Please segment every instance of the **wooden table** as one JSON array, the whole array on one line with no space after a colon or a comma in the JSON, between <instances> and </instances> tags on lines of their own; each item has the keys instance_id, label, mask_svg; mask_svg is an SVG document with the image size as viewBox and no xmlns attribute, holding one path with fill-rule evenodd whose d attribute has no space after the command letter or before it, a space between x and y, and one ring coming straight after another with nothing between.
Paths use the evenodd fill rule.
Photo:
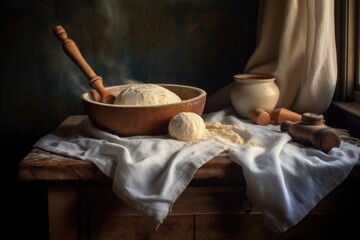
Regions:
<instances>
[{"instance_id":1,"label":"wooden table","mask_svg":"<svg viewBox=\"0 0 360 240\"><path fill-rule=\"evenodd\" d=\"M60 239L72 240L79 239L213 239L312 239L335 239L345 239L349 235L357 232L360 216L359 204L360 198L360 165L355 166L345 181L327 196L297 225L284 233L275 233L270 231L263 224L263 219L261 214L258 210L245 196L245 181L241 167L228 159L225 155L221 155L211 160L199 169L188 187L175 202L171 213L155 231L146 217L136 212L118 198L111 190L112 181L99 170L93 163L65 157L34 148L20 163L19 178L23 181L45 181L48 185L49 234L51 240Z\"/></svg>"}]
</instances>

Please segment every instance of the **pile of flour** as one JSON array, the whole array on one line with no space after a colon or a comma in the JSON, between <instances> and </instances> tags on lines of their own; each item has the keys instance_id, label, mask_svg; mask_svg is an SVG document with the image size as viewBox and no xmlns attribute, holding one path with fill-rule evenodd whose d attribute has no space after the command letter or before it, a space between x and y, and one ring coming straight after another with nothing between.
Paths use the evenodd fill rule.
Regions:
<instances>
[{"instance_id":1,"label":"pile of flour","mask_svg":"<svg viewBox=\"0 0 360 240\"><path fill-rule=\"evenodd\" d=\"M221 142L227 147L234 146L261 146L261 145L260 141L255 139L250 138L252 139L244 140L248 138L247 137L241 135L248 135L246 134L241 134L233 125L229 124L225 124L218 122L207 122L206 125L206 130L203 139L209 139L211 138L216 139Z\"/></svg>"}]
</instances>

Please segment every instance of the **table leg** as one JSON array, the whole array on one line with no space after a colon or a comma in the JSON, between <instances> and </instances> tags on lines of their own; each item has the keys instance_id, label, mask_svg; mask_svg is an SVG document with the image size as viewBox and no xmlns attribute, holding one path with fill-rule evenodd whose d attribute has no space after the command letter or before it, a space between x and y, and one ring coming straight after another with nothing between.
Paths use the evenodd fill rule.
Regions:
<instances>
[{"instance_id":1,"label":"table leg","mask_svg":"<svg viewBox=\"0 0 360 240\"><path fill-rule=\"evenodd\" d=\"M78 240L78 203L77 186L74 184L48 183L48 203L49 225L49 230L50 240Z\"/></svg>"}]
</instances>

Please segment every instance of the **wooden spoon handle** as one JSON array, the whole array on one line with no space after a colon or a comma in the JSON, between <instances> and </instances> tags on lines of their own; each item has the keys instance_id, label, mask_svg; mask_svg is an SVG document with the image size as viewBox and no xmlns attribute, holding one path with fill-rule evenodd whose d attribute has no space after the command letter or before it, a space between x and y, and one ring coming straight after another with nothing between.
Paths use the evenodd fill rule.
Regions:
<instances>
[{"instance_id":1,"label":"wooden spoon handle","mask_svg":"<svg viewBox=\"0 0 360 240\"><path fill-rule=\"evenodd\" d=\"M103 81L102 77L96 75L96 74L86 61L82 55L76 44L73 40L69 39L65 30L63 27L58 25L54 29L54 33L57 38L63 43L63 50L76 64L85 75L89 81L89 85L95 90L97 91L100 96L100 101L108 103L113 103L116 97L108 93L103 85Z\"/></svg>"},{"instance_id":2,"label":"wooden spoon handle","mask_svg":"<svg viewBox=\"0 0 360 240\"><path fill-rule=\"evenodd\" d=\"M73 40L69 39L67 34L62 26L57 26L54 28L54 32L56 36L63 44L63 49L68 56L74 61L86 76L87 77L89 81L93 78L97 76L96 74L89 65L84 58L78 48L76 44Z\"/></svg>"}]
</instances>

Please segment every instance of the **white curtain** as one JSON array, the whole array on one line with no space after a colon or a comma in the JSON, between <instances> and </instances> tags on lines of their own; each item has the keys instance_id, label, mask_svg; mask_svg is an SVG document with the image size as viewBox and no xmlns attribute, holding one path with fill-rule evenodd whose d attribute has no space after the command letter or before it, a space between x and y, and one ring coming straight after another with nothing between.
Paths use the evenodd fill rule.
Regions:
<instances>
[{"instance_id":1,"label":"white curtain","mask_svg":"<svg viewBox=\"0 0 360 240\"><path fill-rule=\"evenodd\" d=\"M257 46L246 66L244 72L249 73L264 73L273 74L276 78L276 83L280 90L280 96L277 107L284 107L299 113L310 112L322 114L326 111L330 104L335 90L337 75L337 69L334 16L334 0L260 0L258 21ZM230 104L229 96L230 84L208 98L206 111L218 110Z\"/></svg>"}]
</instances>

